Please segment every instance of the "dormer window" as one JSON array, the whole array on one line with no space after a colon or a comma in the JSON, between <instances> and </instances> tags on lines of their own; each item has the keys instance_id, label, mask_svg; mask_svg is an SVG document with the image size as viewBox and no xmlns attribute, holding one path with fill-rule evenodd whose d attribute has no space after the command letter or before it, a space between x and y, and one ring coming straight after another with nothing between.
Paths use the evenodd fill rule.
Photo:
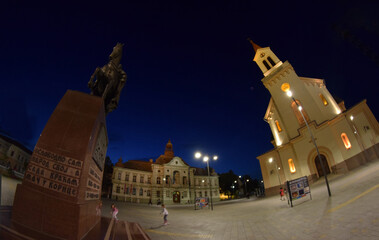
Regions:
<instances>
[{"instance_id":1,"label":"dormer window","mask_svg":"<svg viewBox=\"0 0 379 240\"><path fill-rule=\"evenodd\" d=\"M275 63L269 55L267 58L267 59L273 67L274 66L277 65Z\"/></svg>"}]
</instances>

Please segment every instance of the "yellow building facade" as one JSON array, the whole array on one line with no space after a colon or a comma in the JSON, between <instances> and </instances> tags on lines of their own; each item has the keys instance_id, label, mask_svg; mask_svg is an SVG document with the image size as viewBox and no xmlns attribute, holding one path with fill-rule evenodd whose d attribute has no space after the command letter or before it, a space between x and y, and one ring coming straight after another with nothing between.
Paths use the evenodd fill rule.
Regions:
<instances>
[{"instance_id":1,"label":"yellow building facade","mask_svg":"<svg viewBox=\"0 0 379 240\"><path fill-rule=\"evenodd\" d=\"M283 62L273 53L269 47L262 48L252 42L255 52L254 60L264 75L262 82L271 95L267 110L263 119L269 124L273 137L272 143L275 148L257 157L260 163L266 195L278 194L280 186L284 186L286 181L295 179L306 175L309 181L313 182L321 177L323 173L316 149L313 143L305 122L307 122L314 137L319 150L326 174L336 174L345 173L367 162L377 160L379 155L379 123L364 100L347 110L342 100L336 100L327 89L323 79L299 77L292 66L288 61ZM287 96L290 91L293 97Z\"/></svg>"},{"instance_id":2,"label":"yellow building facade","mask_svg":"<svg viewBox=\"0 0 379 240\"><path fill-rule=\"evenodd\" d=\"M170 140L166 145L164 154L159 157L155 160L151 159L149 161L135 160L130 160L123 163L121 159L115 165L112 178L112 199L122 201L140 203L150 203L155 204L159 203L170 204L193 204L196 197L208 197L212 196L212 201L215 202L220 200L218 175L213 171L209 178L206 169L191 167L181 158L174 155L172 144Z\"/></svg>"}]
</instances>

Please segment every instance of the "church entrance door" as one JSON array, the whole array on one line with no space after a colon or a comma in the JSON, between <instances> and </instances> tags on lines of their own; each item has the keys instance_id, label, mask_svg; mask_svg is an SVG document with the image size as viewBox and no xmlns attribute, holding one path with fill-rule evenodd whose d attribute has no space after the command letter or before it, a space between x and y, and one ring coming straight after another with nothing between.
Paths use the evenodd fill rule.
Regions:
<instances>
[{"instance_id":1,"label":"church entrance door","mask_svg":"<svg viewBox=\"0 0 379 240\"><path fill-rule=\"evenodd\" d=\"M180 203L180 192L178 191L174 191L173 194L173 202L176 203Z\"/></svg>"},{"instance_id":2,"label":"church entrance door","mask_svg":"<svg viewBox=\"0 0 379 240\"><path fill-rule=\"evenodd\" d=\"M325 176L324 175L322 169L321 164L318 158L318 156L316 156L315 161L314 159L315 163L319 177ZM327 176L330 172L330 170L327 159L326 158L324 155L320 154L320 155L323 165L325 169L326 174Z\"/></svg>"}]
</instances>

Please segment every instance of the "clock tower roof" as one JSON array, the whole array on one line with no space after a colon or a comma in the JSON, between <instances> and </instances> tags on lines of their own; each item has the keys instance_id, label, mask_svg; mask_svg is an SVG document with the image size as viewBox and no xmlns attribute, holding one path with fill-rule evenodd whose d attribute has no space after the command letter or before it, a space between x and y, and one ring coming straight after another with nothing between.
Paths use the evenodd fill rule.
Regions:
<instances>
[{"instance_id":1,"label":"clock tower roof","mask_svg":"<svg viewBox=\"0 0 379 240\"><path fill-rule=\"evenodd\" d=\"M255 52L257 52L258 49L263 48L253 42L249 37L248 40L251 44L253 47Z\"/></svg>"}]
</instances>

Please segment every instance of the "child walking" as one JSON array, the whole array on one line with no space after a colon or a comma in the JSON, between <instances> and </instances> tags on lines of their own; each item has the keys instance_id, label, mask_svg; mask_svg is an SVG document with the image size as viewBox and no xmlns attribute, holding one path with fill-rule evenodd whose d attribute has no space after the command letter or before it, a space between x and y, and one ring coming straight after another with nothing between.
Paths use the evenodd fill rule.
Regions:
<instances>
[{"instance_id":1,"label":"child walking","mask_svg":"<svg viewBox=\"0 0 379 240\"><path fill-rule=\"evenodd\" d=\"M117 219L115 220L118 221L117 215L118 213L118 209L116 208L114 203L112 203L111 208L112 219L113 218Z\"/></svg>"},{"instance_id":2,"label":"child walking","mask_svg":"<svg viewBox=\"0 0 379 240\"><path fill-rule=\"evenodd\" d=\"M164 204L161 205L163 209L161 213L161 216L163 213L164 219L164 224L162 225L167 225L168 223L167 219L168 213L167 209L166 209Z\"/></svg>"}]
</instances>

